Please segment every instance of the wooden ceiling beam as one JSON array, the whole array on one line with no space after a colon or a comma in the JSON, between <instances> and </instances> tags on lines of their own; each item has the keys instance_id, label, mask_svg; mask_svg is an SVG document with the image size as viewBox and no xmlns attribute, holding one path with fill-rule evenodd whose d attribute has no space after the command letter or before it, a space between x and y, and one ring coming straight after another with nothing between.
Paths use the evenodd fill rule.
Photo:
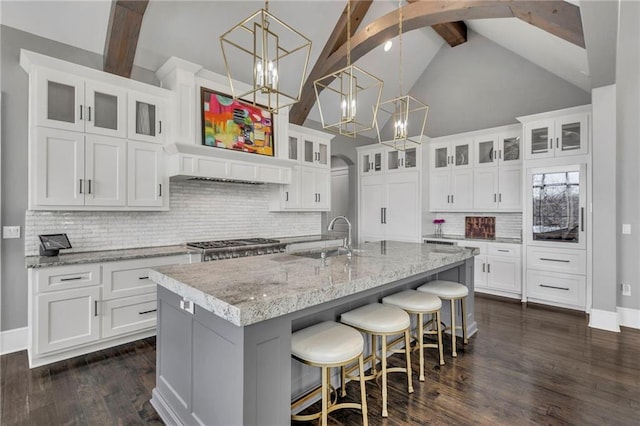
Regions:
<instances>
[{"instance_id":1,"label":"wooden ceiling beam","mask_svg":"<svg viewBox=\"0 0 640 426\"><path fill-rule=\"evenodd\" d=\"M143 17L148 5L148 0L113 0L110 15L105 43L105 47L103 57L103 71L128 78L130 79Z\"/></svg>"},{"instance_id":2,"label":"wooden ceiling beam","mask_svg":"<svg viewBox=\"0 0 640 426\"><path fill-rule=\"evenodd\" d=\"M457 22L452 22L437 24L432 25L432 28L452 47L454 47L464 43L467 41L467 28L466 24L462 21L455 21Z\"/></svg>"},{"instance_id":3,"label":"wooden ceiling beam","mask_svg":"<svg viewBox=\"0 0 640 426\"><path fill-rule=\"evenodd\" d=\"M480 0L453 1L417 0L402 7L403 23L403 33L424 27L473 19L505 18L517 17L579 46L585 47L579 8L565 1L553 0ZM353 63L387 40L396 37L399 13L397 9L371 23L361 30L355 33L351 39L351 59ZM303 88L300 101L293 106L291 111L295 113L296 123L303 123L315 101L314 80L310 74ZM316 62L321 66L314 68L314 75L321 77L346 66L346 42L325 60Z\"/></svg>"},{"instance_id":4,"label":"wooden ceiling beam","mask_svg":"<svg viewBox=\"0 0 640 426\"><path fill-rule=\"evenodd\" d=\"M338 48L346 43L347 39L347 27L348 16L347 5L341 15L303 86L302 93L314 93L313 83L318 78L323 77L322 70L323 62L329 58ZM374 0L367 0L361 1L351 0L351 36L355 33ZM314 97L305 100L305 103L299 102L293 105L290 111L289 121L294 124L302 125L315 101Z\"/></svg>"}]
</instances>

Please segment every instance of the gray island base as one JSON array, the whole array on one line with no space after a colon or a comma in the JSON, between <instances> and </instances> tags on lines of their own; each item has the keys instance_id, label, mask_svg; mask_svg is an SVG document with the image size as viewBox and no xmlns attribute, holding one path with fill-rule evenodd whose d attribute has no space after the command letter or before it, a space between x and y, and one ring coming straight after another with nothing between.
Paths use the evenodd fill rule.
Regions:
<instances>
[{"instance_id":1,"label":"gray island base","mask_svg":"<svg viewBox=\"0 0 640 426\"><path fill-rule=\"evenodd\" d=\"M290 425L290 400L309 388L318 377L301 368L290 356L291 332L325 320L339 320L340 314L365 304L377 302L384 296L408 288L415 288L432 279L447 279L465 284L470 290L467 302L467 323L469 336L477 331L474 315L473 286L473 259L476 249L388 241L357 245L351 259L344 255L322 259L309 258L304 254L277 254L194 264L163 267L151 272L150 278L158 284L158 308L156 385L150 401L166 424L207 425ZM443 320L448 323L448 304L443 304Z\"/></svg>"}]
</instances>

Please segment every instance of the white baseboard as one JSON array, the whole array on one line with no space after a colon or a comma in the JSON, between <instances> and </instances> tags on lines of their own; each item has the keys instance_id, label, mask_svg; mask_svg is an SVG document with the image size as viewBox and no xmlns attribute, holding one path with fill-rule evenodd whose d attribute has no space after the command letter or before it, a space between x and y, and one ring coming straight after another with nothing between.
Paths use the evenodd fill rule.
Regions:
<instances>
[{"instance_id":1,"label":"white baseboard","mask_svg":"<svg viewBox=\"0 0 640 426\"><path fill-rule=\"evenodd\" d=\"M618 321L618 313L616 312L607 311L595 309L591 309L590 316L589 327L594 328L615 332L620 332Z\"/></svg>"},{"instance_id":2,"label":"white baseboard","mask_svg":"<svg viewBox=\"0 0 640 426\"><path fill-rule=\"evenodd\" d=\"M0 355L7 354L27 349L28 343L28 327L23 327L4 331L0 332Z\"/></svg>"},{"instance_id":3,"label":"white baseboard","mask_svg":"<svg viewBox=\"0 0 640 426\"><path fill-rule=\"evenodd\" d=\"M618 321L619 325L633 328L640 329L640 310L636 309L629 308L617 307Z\"/></svg>"}]
</instances>

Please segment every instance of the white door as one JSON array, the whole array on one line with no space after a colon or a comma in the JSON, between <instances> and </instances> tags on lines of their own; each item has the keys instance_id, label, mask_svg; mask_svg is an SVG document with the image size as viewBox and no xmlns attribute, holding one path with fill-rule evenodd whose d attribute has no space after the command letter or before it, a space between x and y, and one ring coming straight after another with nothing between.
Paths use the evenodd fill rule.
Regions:
<instances>
[{"instance_id":1,"label":"white door","mask_svg":"<svg viewBox=\"0 0 640 426\"><path fill-rule=\"evenodd\" d=\"M487 288L487 261L486 256L480 255L474 256L474 288Z\"/></svg>"},{"instance_id":2,"label":"white door","mask_svg":"<svg viewBox=\"0 0 640 426\"><path fill-rule=\"evenodd\" d=\"M65 130L84 131L86 114L84 102L84 80L70 74L42 69L38 69L36 79L36 90L37 104L36 122L37 126L46 126Z\"/></svg>"},{"instance_id":3,"label":"white door","mask_svg":"<svg viewBox=\"0 0 640 426\"><path fill-rule=\"evenodd\" d=\"M62 349L68 348L98 340L100 332L99 304L100 292L100 287L90 287L46 293L36 296L35 305L37 320L36 352L40 354Z\"/></svg>"},{"instance_id":4,"label":"white door","mask_svg":"<svg viewBox=\"0 0 640 426\"><path fill-rule=\"evenodd\" d=\"M326 210L330 210L331 196L331 175L329 170L315 170L315 184L316 192L318 195L316 206L319 209Z\"/></svg>"},{"instance_id":5,"label":"white door","mask_svg":"<svg viewBox=\"0 0 640 426\"><path fill-rule=\"evenodd\" d=\"M361 220L359 226L359 233L361 242L366 239L375 240L379 240L384 239L383 217L384 213L383 209L384 205L384 177L378 176L370 176L361 178L360 191L360 214Z\"/></svg>"},{"instance_id":6,"label":"white door","mask_svg":"<svg viewBox=\"0 0 640 426\"><path fill-rule=\"evenodd\" d=\"M449 142L443 142L439 143L434 143L430 144L429 149L430 149L429 156L431 164L430 165L430 170L431 172L448 169L452 166L453 162L450 149L451 145Z\"/></svg>"},{"instance_id":7,"label":"white door","mask_svg":"<svg viewBox=\"0 0 640 426\"><path fill-rule=\"evenodd\" d=\"M302 208L312 209L317 207L318 193L316 190L316 170L308 167L300 167L300 203Z\"/></svg>"},{"instance_id":8,"label":"white door","mask_svg":"<svg viewBox=\"0 0 640 426\"><path fill-rule=\"evenodd\" d=\"M282 186L281 195L281 205L286 209L294 209L300 207L300 184L299 177L300 171L299 167L293 167L291 174L291 183Z\"/></svg>"},{"instance_id":9,"label":"white door","mask_svg":"<svg viewBox=\"0 0 640 426\"><path fill-rule=\"evenodd\" d=\"M430 175L430 211L437 211L450 210L452 205L451 203L450 178L450 172L447 170L443 172L432 172Z\"/></svg>"},{"instance_id":10,"label":"white door","mask_svg":"<svg viewBox=\"0 0 640 426\"><path fill-rule=\"evenodd\" d=\"M124 89L102 83L87 81L85 87L85 95L87 108L85 117L86 123L85 131L89 133L122 138L126 138L127 134L127 129L126 125L127 119L126 115L127 111L127 93Z\"/></svg>"},{"instance_id":11,"label":"white door","mask_svg":"<svg viewBox=\"0 0 640 426\"><path fill-rule=\"evenodd\" d=\"M487 256L487 262L489 266L488 273L488 280L487 284L489 288L517 293L521 293L521 262L519 258L514 258Z\"/></svg>"},{"instance_id":12,"label":"white door","mask_svg":"<svg viewBox=\"0 0 640 426\"><path fill-rule=\"evenodd\" d=\"M551 119L528 123L524 126L525 138L525 158L527 159L546 158L554 156L554 120Z\"/></svg>"},{"instance_id":13,"label":"white door","mask_svg":"<svg viewBox=\"0 0 640 426\"><path fill-rule=\"evenodd\" d=\"M498 204L498 171L497 167L481 167L474 170L474 199L473 206L475 210L493 210L497 208Z\"/></svg>"},{"instance_id":14,"label":"white door","mask_svg":"<svg viewBox=\"0 0 640 426\"><path fill-rule=\"evenodd\" d=\"M556 120L555 134L556 138L555 147L555 155L557 156L586 154L588 151L588 116L585 114L579 114L560 118Z\"/></svg>"},{"instance_id":15,"label":"white door","mask_svg":"<svg viewBox=\"0 0 640 426\"><path fill-rule=\"evenodd\" d=\"M416 242L420 242L421 204L418 188L419 188L419 174L416 172L405 172L387 176L385 212L385 222L383 225L385 229L385 238L390 240Z\"/></svg>"},{"instance_id":16,"label":"white door","mask_svg":"<svg viewBox=\"0 0 640 426\"><path fill-rule=\"evenodd\" d=\"M163 188L162 171L162 146L151 143L128 141L128 148L127 171L128 179L128 192L127 197L129 206L160 207L163 205L163 197L168 194L167 188Z\"/></svg>"},{"instance_id":17,"label":"white door","mask_svg":"<svg viewBox=\"0 0 640 426\"><path fill-rule=\"evenodd\" d=\"M498 163L498 135L488 135L483 137L479 137L474 140L474 145L475 157L474 166L475 168L484 167L492 167Z\"/></svg>"},{"instance_id":18,"label":"white door","mask_svg":"<svg viewBox=\"0 0 640 426\"><path fill-rule=\"evenodd\" d=\"M451 174L451 194L452 208L456 210L467 210L473 208L473 193L474 189L473 180L473 170L469 169L465 169L463 170L454 170Z\"/></svg>"},{"instance_id":19,"label":"white door","mask_svg":"<svg viewBox=\"0 0 640 426\"><path fill-rule=\"evenodd\" d=\"M521 164L523 148L521 138L521 131L510 131L499 135L499 141L498 162L501 166Z\"/></svg>"},{"instance_id":20,"label":"white door","mask_svg":"<svg viewBox=\"0 0 640 426\"><path fill-rule=\"evenodd\" d=\"M126 174L127 142L121 139L87 134L85 148L85 169L86 185L85 204L99 206L126 206Z\"/></svg>"},{"instance_id":21,"label":"white door","mask_svg":"<svg viewBox=\"0 0 640 426\"><path fill-rule=\"evenodd\" d=\"M522 173L521 166L517 166L503 166L499 167L498 179L499 185L499 195L498 199L499 203L499 208L502 210L509 210L522 211Z\"/></svg>"},{"instance_id":22,"label":"white door","mask_svg":"<svg viewBox=\"0 0 640 426\"><path fill-rule=\"evenodd\" d=\"M73 206L84 205L86 187L85 183L84 166L85 146L83 133L39 127L37 133L35 179L35 205Z\"/></svg>"}]
</instances>

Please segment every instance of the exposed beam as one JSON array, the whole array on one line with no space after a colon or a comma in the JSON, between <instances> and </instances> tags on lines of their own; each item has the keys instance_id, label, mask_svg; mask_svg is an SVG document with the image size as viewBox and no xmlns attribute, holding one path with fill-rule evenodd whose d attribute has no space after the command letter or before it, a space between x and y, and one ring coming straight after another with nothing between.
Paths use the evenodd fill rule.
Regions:
<instances>
[{"instance_id":1,"label":"exposed beam","mask_svg":"<svg viewBox=\"0 0 640 426\"><path fill-rule=\"evenodd\" d=\"M105 44L103 59L103 70L107 72L129 78L131 75L139 35L144 14L148 5L148 0L113 0L110 15Z\"/></svg>"},{"instance_id":2,"label":"exposed beam","mask_svg":"<svg viewBox=\"0 0 640 426\"><path fill-rule=\"evenodd\" d=\"M467 40L467 28L466 24L462 21L455 21L457 22L452 22L432 25L432 28L452 47L465 43Z\"/></svg>"},{"instance_id":3,"label":"exposed beam","mask_svg":"<svg viewBox=\"0 0 640 426\"><path fill-rule=\"evenodd\" d=\"M407 32L428 26L472 19L483 19L517 17L554 34L579 46L584 47L584 40L579 9L578 7L564 1L528 0L488 0L444 1L422 0L402 6L403 22L403 31ZM352 64L388 39L396 36L399 10L397 9L381 17L353 35L351 39L351 58ZM315 75L322 76L346 66L346 44L344 44L322 63ZM315 93L312 86L305 85L300 100L293 108L300 109L295 116L298 122L304 121L315 101Z\"/></svg>"},{"instance_id":4,"label":"exposed beam","mask_svg":"<svg viewBox=\"0 0 640 426\"><path fill-rule=\"evenodd\" d=\"M348 15L346 6L341 15L317 60L303 86L302 93L314 93L313 82L317 79L324 76L322 73L322 64L341 46L346 43L347 37L347 15ZM356 1L351 0L351 35L353 35L362 21L368 10L373 0ZM289 117L289 121L295 124L302 125L308 115L308 109L314 104L314 99L309 99L310 103L306 102L307 109L299 102L292 106Z\"/></svg>"}]
</instances>

